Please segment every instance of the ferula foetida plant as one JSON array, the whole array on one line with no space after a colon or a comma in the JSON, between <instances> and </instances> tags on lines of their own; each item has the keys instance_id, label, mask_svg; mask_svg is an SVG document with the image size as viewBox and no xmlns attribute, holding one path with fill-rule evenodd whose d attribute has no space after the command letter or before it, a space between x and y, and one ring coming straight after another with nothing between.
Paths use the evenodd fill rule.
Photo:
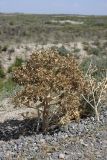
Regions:
<instances>
[{"instance_id":1,"label":"ferula foetida plant","mask_svg":"<svg viewBox=\"0 0 107 160\"><path fill-rule=\"evenodd\" d=\"M18 93L14 99L17 104L17 105L22 104L26 106L27 107L34 107L39 111L37 112L41 114L38 114L38 118L42 119L42 129L45 133L51 125L58 124L63 124L68 122L73 119L79 119L81 113L80 110L80 100L81 94L87 92L87 83L84 79L84 77L78 66L77 62L76 61L72 56L68 54L65 56L60 55L58 51L49 49L47 50L41 50L34 53L33 53L28 61L25 66L20 67L15 70L13 74L13 79L19 84L24 86L24 89L19 93Z\"/></svg>"}]
</instances>

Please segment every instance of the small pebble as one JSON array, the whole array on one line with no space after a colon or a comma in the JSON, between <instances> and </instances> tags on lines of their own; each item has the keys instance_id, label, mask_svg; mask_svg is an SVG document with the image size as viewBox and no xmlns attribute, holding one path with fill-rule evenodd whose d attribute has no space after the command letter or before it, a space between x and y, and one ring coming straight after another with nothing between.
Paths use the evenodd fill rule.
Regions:
<instances>
[{"instance_id":1,"label":"small pebble","mask_svg":"<svg viewBox=\"0 0 107 160\"><path fill-rule=\"evenodd\" d=\"M60 153L59 155L59 159L64 159L65 158L65 154Z\"/></svg>"},{"instance_id":2,"label":"small pebble","mask_svg":"<svg viewBox=\"0 0 107 160\"><path fill-rule=\"evenodd\" d=\"M24 160L36 159L40 160L44 159L51 160L59 160L57 159L64 160L69 160L76 159L74 160L82 159L80 160L86 159L85 155L88 155L90 160L91 158L91 154L89 154L95 152L95 159L106 160L107 158L106 152L107 144L107 116L104 116L106 112L102 112L102 117L100 114L100 119L102 119L101 123L98 124L95 118L91 117L86 119L82 119L79 124L73 121L68 124L64 128L63 126L61 131L59 128L59 131L52 134L42 135L44 134L36 134L36 132L29 135L24 136L23 134L18 135L19 131L18 126L15 128L11 126L9 133L7 129L7 128L1 124L0 127L0 160L5 160L7 155L7 158L11 158L12 160L19 159L20 159L21 156ZM32 131L31 127L27 126L30 128L30 134ZM17 137L16 139L14 138Z\"/></svg>"},{"instance_id":3,"label":"small pebble","mask_svg":"<svg viewBox=\"0 0 107 160\"><path fill-rule=\"evenodd\" d=\"M45 142L45 139L40 139L40 143L45 144L46 140Z\"/></svg>"}]
</instances>

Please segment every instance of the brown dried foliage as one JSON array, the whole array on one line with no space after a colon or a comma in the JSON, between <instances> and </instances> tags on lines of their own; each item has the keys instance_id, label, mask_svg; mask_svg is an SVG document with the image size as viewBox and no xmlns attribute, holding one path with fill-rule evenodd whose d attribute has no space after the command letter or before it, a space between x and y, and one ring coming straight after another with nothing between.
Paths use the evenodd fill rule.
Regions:
<instances>
[{"instance_id":1,"label":"brown dried foliage","mask_svg":"<svg viewBox=\"0 0 107 160\"><path fill-rule=\"evenodd\" d=\"M38 109L41 113L41 117L43 121L43 123L42 128L45 133L47 131L48 127L54 124L63 124L73 119L79 119L80 115L80 99L82 92L84 95L87 91L87 83L84 79L82 72L79 69L77 63L74 58L70 55L65 56L61 56L56 50L42 50L32 54L30 59L27 63L26 66L20 67L16 69L13 75L14 80L20 84L25 86L23 91L20 92L22 93L18 93L14 100L18 104L24 104L25 106L32 107L31 103L32 101L35 105L36 109Z\"/></svg>"}]
</instances>

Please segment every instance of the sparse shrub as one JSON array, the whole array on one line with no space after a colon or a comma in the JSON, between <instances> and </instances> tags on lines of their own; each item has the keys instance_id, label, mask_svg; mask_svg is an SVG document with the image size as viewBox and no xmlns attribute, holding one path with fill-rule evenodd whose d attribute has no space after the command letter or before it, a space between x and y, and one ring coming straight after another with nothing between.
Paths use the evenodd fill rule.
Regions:
<instances>
[{"instance_id":1,"label":"sparse shrub","mask_svg":"<svg viewBox=\"0 0 107 160\"><path fill-rule=\"evenodd\" d=\"M8 48L8 60L11 60L12 53L16 50L14 48L10 48L9 50Z\"/></svg>"},{"instance_id":2,"label":"sparse shrub","mask_svg":"<svg viewBox=\"0 0 107 160\"><path fill-rule=\"evenodd\" d=\"M0 43L0 53L2 50L2 45Z\"/></svg>"},{"instance_id":3,"label":"sparse shrub","mask_svg":"<svg viewBox=\"0 0 107 160\"><path fill-rule=\"evenodd\" d=\"M12 92L14 87L15 87L15 84L11 78L7 79L4 83L3 88L6 92Z\"/></svg>"},{"instance_id":4,"label":"sparse shrub","mask_svg":"<svg viewBox=\"0 0 107 160\"><path fill-rule=\"evenodd\" d=\"M107 48L107 41L103 43L103 48Z\"/></svg>"},{"instance_id":5,"label":"sparse shrub","mask_svg":"<svg viewBox=\"0 0 107 160\"><path fill-rule=\"evenodd\" d=\"M95 68L97 67L93 67L91 62L89 66L89 67L85 76L86 78L87 79L88 79L90 91L87 95L82 94L83 99L86 101L86 105L89 109L89 106L92 108L90 108L92 111L93 109L96 116L97 121L99 122L100 120L99 116L99 112L103 103L105 102L105 96L107 93L107 74L105 70L105 74L103 78L99 81L96 80L93 75L94 75L94 71L95 73L97 69Z\"/></svg>"},{"instance_id":6,"label":"sparse shrub","mask_svg":"<svg viewBox=\"0 0 107 160\"><path fill-rule=\"evenodd\" d=\"M11 20L9 23L10 26L13 26L14 24L13 20L12 22Z\"/></svg>"},{"instance_id":7,"label":"sparse shrub","mask_svg":"<svg viewBox=\"0 0 107 160\"><path fill-rule=\"evenodd\" d=\"M65 54L65 57L68 53L68 50L63 46L59 48L58 47L58 51L60 55L64 56Z\"/></svg>"},{"instance_id":8,"label":"sparse shrub","mask_svg":"<svg viewBox=\"0 0 107 160\"><path fill-rule=\"evenodd\" d=\"M23 85L25 86L23 91L17 94L18 95L14 98L14 102L18 105L24 104L27 107L35 107L38 111L38 119L42 119L42 131L45 132L53 125L59 125L64 124L70 121L70 120L74 119L78 120L80 118L81 114L80 102L81 100L81 93L86 94L88 90L87 83L84 79L84 77L81 71L79 70L78 65L74 58L70 55L66 54L66 56L61 56L58 51L48 50L43 50L33 54L32 54L30 59L27 63L26 66L20 67L15 70L13 74L13 78L18 84ZM33 106L31 102L33 102L34 106Z\"/></svg>"},{"instance_id":9,"label":"sparse shrub","mask_svg":"<svg viewBox=\"0 0 107 160\"><path fill-rule=\"evenodd\" d=\"M12 95L13 96L15 94L16 90L18 91L20 88L21 87L17 87L19 86L10 78L6 79L0 79L0 98L6 97L10 97ZM19 89L17 89L17 88L18 88Z\"/></svg>"},{"instance_id":10,"label":"sparse shrub","mask_svg":"<svg viewBox=\"0 0 107 160\"><path fill-rule=\"evenodd\" d=\"M3 83L4 85L3 80L4 79L0 79L0 92L1 92L3 88Z\"/></svg>"},{"instance_id":11,"label":"sparse shrub","mask_svg":"<svg viewBox=\"0 0 107 160\"><path fill-rule=\"evenodd\" d=\"M84 44L83 49L88 52L89 48L89 45L85 45Z\"/></svg>"},{"instance_id":12,"label":"sparse shrub","mask_svg":"<svg viewBox=\"0 0 107 160\"><path fill-rule=\"evenodd\" d=\"M61 47L53 46L50 48L53 50L57 50L60 55L65 56L70 52L65 48L66 47L62 45Z\"/></svg>"},{"instance_id":13,"label":"sparse shrub","mask_svg":"<svg viewBox=\"0 0 107 160\"><path fill-rule=\"evenodd\" d=\"M4 78L5 76L5 74L1 64L1 61L0 64L0 78Z\"/></svg>"},{"instance_id":14,"label":"sparse shrub","mask_svg":"<svg viewBox=\"0 0 107 160\"><path fill-rule=\"evenodd\" d=\"M86 51L88 51L90 45L89 42L84 42L82 43L83 45L83 49Z\"/></svg>"},{"instance_id":15,"label":"sparse shrub","mask_svg":"<svg viewBox=\"0 0 107 160\"><path fill-rule=\"evenodd\" d=\"M13 53L15 50L13 47L9 49L8 52L9 53Z\"/></svg>"},{"instance_id":16,"label":"sparse shrub","mask_svg":"<svg viewBox=\"0 0 107 160\"><path fill-rule=\"evenodd\" d=\"M23 62L22 58L16 58L15 63L14 61L14 65L13 63L8 69L9 74L11 72L17 67L22 66L22 65L24 61Z\"/></svg>"},{"instance_id":17,"label":"sparse shrub","mask_svg":"<svg viewBox=\"0 0 107 160\"><path fill-rule=\"evenodd\" d=\"M4 70L0 67L0 78L4 78L5 76Z\"/></svg>"},{"instance_id":18,"label":"sparse shrub","mask_svg":"<svg viewBox=\"0 0 107 160\"><path fill-rule=\"evenodd\" d=\"M90 44L88 42L84 42L81 44L88 46Z\"/></svg>"},{"instance_id":19,"label":"sparse shrub","mask_svg":"<svg viewBox=\"0 0 107 160\"><path fill-rule=\"evenodd\" d=\"M105 74L105 70L107 70L107 58L102 57L96 58L97 57L93 55L92 57L88 57L84 59L80 65L80 68L83 70L84 74L85 75L87 71L90 64L90 61L94 69L96 66L96 71L94 71L92 76L98 81L100 81L104 78Z\"/></svg>"},{"instance_id":20,"label":"sparse shrub","mask_svg":"<svg viewBox=\"0 0 107 160\"><path fill-rule=\"evenodd\" d=\"M90 47L88 51L88 53L94 55L99 56L101 54L101 50L98 48L94 47Z\"/></svg>"},{"instance_id":21,"label":"sparse shrub","mask_svg":"<svg viewBox=\"0 0 107 160\"><path fill-rule=\"evenodd\" d=\"M7 51L8 47L8 45L4 45L3 47L2 45L2 51L5 52Z\"/></svg>"},{"instance_id":22,"label":"sparse shrub","mask_svg":"<svg viewBox=\"0 0 107 160\"><path fill-rule=\"evenodd\" d=\"M100 41L97 40L92 43L92 44L98 47L100 47L101 44Z\"/></svg>"},{"instance_id":23,"label":"sparse shrub","mask_svg":"<svg viewBox=\"0 0 107 160\"><path fill-rule=\"evenodd\" d=\"M80 51L80 49L79 48L75 48L74 51L74 53L79 53Z\"/></svg>"},{"instance_id":24,"label":"sparse shrub","mask_svg":"<svg viewBox=\"0 0 107 160\"><path fill-rule=\"evenodd\" d=\"M89 57L84 59L83 58L81 65L80 63L80 67L84 74L86 74L87 71L91 61L91 58Z\"/></svg>"}]
</instances>

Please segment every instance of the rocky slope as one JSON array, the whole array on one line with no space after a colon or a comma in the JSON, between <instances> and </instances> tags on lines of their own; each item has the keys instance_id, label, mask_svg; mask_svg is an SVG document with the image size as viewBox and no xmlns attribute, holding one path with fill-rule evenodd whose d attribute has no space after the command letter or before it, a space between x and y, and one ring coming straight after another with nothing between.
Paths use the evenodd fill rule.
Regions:
<instances>
[{"instance_id":1,"label":"rocky slope","mask_svg":"<svg viewBox=\"0 0 107 160\"><path fill-rule=\"evenodd\" d=\"M40 134L42 133L37 134L35 130L36 130L36 121L35 119L20 121L14 120L10 120L0 124L0 159L3 160L11 159L12 160L44 160L57 160L61 159L68 160L95 160L93 159L100 160L106 160L107 158L107 107L103 107L100 117L100 123L97 123L94 117L92 117L85 119L79 121L81 122L77 123L75 121L70 123L63 127L59 128L58 128L53 132L49 133L46 135Z\"/></svg>"}]
</instances>

